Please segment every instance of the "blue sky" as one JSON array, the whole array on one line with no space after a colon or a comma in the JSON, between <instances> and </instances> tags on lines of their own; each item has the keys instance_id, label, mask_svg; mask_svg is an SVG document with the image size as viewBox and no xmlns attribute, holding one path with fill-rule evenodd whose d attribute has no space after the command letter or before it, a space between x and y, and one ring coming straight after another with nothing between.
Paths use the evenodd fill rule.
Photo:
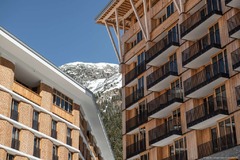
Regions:
<instances>
[{"instance_id":1,"label":"blue sky","mask_svg":"<svg viewBox=\"0 0 240 160\"><path fill-rule=\"evenodd\" d=\"M70 62L80 61L87 62L103 62L118 63L106 30L104 26L95 23L95 18L98 14L110 0L0 0L0 25L12 34L14 35L33 49L58 66Z\"/></svg>"}]
</instances>

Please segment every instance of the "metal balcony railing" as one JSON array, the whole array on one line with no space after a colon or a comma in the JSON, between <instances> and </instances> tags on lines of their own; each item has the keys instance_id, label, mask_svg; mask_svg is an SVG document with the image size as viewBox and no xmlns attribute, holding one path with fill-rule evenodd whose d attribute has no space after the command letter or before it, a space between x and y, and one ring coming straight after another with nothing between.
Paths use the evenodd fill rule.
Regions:
<instances>
[{"instance_id":1,"label":"metal balcony railing","mask_svg":"<svg viewBox=\"0 0 240 160\"><path fill-rule=\"evenodd\" d=\"M130 107L132 105L142 98L144 97L144 88L139 88L139 89L135 91L126 97L125 102L126 100L126 108Z\"/></svg>"},{"instance_id":2,"label":"metal balcony railing","mask_svg":"<svg viewBox=\"0 0 240 160\"><path fill-rule=\"evenodd\" d=\"M176 153L175 155L172 155L166 158L162 159L163 160L187 160L187 151L180 151L180 153Z\"/></svg>"},{"instance_id":3,"label":"metal balcony railing","mask_svg":"<svg viewBox=\"0 0 240 160\"><path fill-rule=\"evenodd\" d=\"M39 148L35 147L34 146L34 151L33 155L36 157L40 158L40 154L41 150Z\"/></svg>"},{"instance_id":4,"label":"metal balcony railing","mask_svg":"<svg viewBox=\"0 0 240 160\"><path fill-rule=\"evenodd\" d=\"M218 96L220 97L216 97L211 100L208 100L208 102L206 102L186 112L187 126L190 127L197 124L202 122L215 116L219 114L228 114L228 110L227 101L226 97L222 97Z\"/></svg>"},{"instance_id":5,"label":"metal balcony railing","mask_svg":"<svg viewBox=\"0 0 240 160\"><path fill-rule=\"evenodd\" d=\"M231 148L237 145L236 137L235 133L230 133L230 134L220 137L216 139L212 139L211 141L204 143L198 146L198 159L208 156L209 156L215 153L226 150L227 149Z\"/></svg>"},{"instance_id":6,"label":"metal balcony railing","mask_svg":"<svg viewBox=\"0 0 240 160\"><path fill-rule=\"evenodd\" d=\"M180 26L181 37L183 37L190 32L199 25L214 14L220 14L221 16L222 12L221 1L216 0L212 0L214 1L210 4L205 4L203 7L193 14L183 22Z\"/></svg>"},{"instance_id":7,"label":"metal balcony railing","mask_svg":"<svg viewBox=\"0 0 240 160\"><path fill-rule=\"evenodd\" d=\"M240 30L240 12L237 13L237 14L232 17L227 21L228 25L228 29L229 33L230 36L236 32Z\"/></svg>"},{"instance_id":8,"label":"metal balcony railing","mask_svg":"<svg viewBox=\"0 0 240 160\"><path fill-rule=\"evenodd\" d=\"M134 129L138 127L146 122L147 122L148 118L147 113L147 111L143 111L145 112L141 114L138 114L138 115L134 117L129 119L128 121L127 119L126 126L126 131L129 132Z\"/></svg>"},{"instance_id":9,"label":"metal balcony railing","mask_svg":"<svg viewBox=\"0 0 240 160\"><path fill-rule=\"evenodd\" d=\"M146 63L150 62L152 60L162 53L164 51L169 48L169 47L173 45L178 46L179 46L179 36L177 32L170 32L168 35L163 38L153 46L146 52Z\"/></svg>"},{"instance_id":10,"label":"metal balcony railing","mask_svg":"<svg viewBox=\"0 0 240 160\"><path fill-rule=\"evenodd\" d=\"M125 85L126 85L128 84L136 78L138 77L136 76L138 76L146 70L146 65L144 60L143 62L142 62L135 67L135 68L128 72L125 76Z\"/></svg>"},{"instance_id":11,"label":"metal balcony railing","mask_svg":"<svg viewBox=\"0 0 240 160\"><path fill-rule=\"evenodd\" d=\"M146 150L146 141L147 140L144 139L140 140L128 146L127 146L126 150L127 156L127 158L129 158L138 154Z\"/></svg>"},{"instance_id":12,"label":"metal balcony railing","mask_svg":"<svg viewBox=\"0 0 240 160\"><path fill-rule=\"evenodd\" d=\"M230 78L229 77L228 68L227 68L225 64L227 64L222 60L217 62L216 62L207 66L201 71L197 73L191 77L184 81L184 86L185 96L186 96L195 91L199 89L212 82L220 77Z\"/></svg>"},{"instance_id":13,"label":"metal balcony railing","mask_svg":"<svg viewBox=\"0 0 240 160\"><path fill-rule=\"evenodd\" d=\"M172 75L176 76L178 75L177 62L178 61L174 61L172 62L168 62L152 73L148 76L147 77L147 87L148 89L152 87L156 84L163 80L169 76Z\"/></svg>"},{"instance_id":14,"label":"metal balcony railing","mask_svg":"<svg viewBox=\"0 0 240 160\"><path fill-rule=\"evenodd\" d=\"M11 119L16 120L14 121L18 121L18 111L14 110L11 110Z\"/></svg>"},{"instance_id":15,"label":"metal balcony railing","mask_svg":"<svg viewBox=\"0 0 240 160\"><path fill-rule=\"evenodd\" d=\"M239 67L240 67L240 48L236 49L236 50L232 52L231 57L232 55L232 61L233 69L235 69Z\"/></svg>"},{"instance_id":16,"label":"metal balcony railing","mask_svg":"<svg viewBox=\"0 0 240 160\"><path fill-rule=\"evenodd\" d=\"M71 137L67 137L67 144L71 146L72 144L72 138Z\"/></svg>"},{"instance_id":17,"label":"metal balcony railing","mask_svg":"<svg viewBox=\"0 0 240 160\"><path fill-rule=\"evenodd\" d=\"M32 128L36 130L38 130L39 126L39 122L37 120L33 120L32 124Z\"/></svg>"},{"instance_id":18,"label":"metal balcony railing","mask_svg":"<svg viewBox=\"0 0 240 160\"><path fill-rule=\"evenodd\" d=\"M236 89L236 93L237 105L240 106L240 86L237 86Z\"/></svg>"},{"instance_id":19,"label":"metal balcony railing","mask_svg":"<svg viewBox=\"0 0 240 160\"><path fill-rule=\"evenodd\" d=\"M153 144L166 138L174 134L181 135L182 133L181 126L181 122L180 118L174 118L174 119L167 121L164 123L149 131L149 144Z\"/></svg>"},{"instance_id":20,"label":"metal balcony railing","mask_svg":"<svg viewBox=\"0 0 240 160\"><path fill-rule=\"evenodd\" d=\"M13 139L15 138L12 139L11 148L18 150L19 150L20 142L18 139Z\"/></svg>"},{"instance_id":21,"label":"metal balcony railing","mask_svg":"<svg viewBox=\"0 0 240 160\"><path fill-rule=\"evenodd\" d=\"M183 94L182 89L173 89L169 90L158 97L151 101L147 104L148 110L148 116L149 116L167 107L171 104L175 102L183 102Z\"/></svg>"},{"instance_id":22,"label":"metal balcony railing","mask_svg":"<svg viewBox=\"0 0 240 160\"><path fill-rule=\"evenodd\" d=\"M208 50L213 47L220 48L221 48L221 40L219 35L215 33L209 33L199 40L182 52L182 64L183 66L195 59L206 52Z\"/></svg>"},{"instance_id":23,"label":"metal balcony railing","mask_svg":"<svg viewBox=\"0 0 240 160\"><path fill-rule=\"evenodd\" d=\"M57 131L54 129L52 129L51 132L51 137L57 139Z\"/></svg>"}]
</instances>

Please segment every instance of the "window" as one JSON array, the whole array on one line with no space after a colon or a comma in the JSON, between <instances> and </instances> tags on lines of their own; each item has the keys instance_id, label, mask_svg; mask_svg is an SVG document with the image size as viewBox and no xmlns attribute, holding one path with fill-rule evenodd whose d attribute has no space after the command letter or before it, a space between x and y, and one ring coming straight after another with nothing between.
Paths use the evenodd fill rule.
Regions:
<instances>
[{"instance_id":1,"label":"window","mask_svg":"<svg viewBox=\"0 0 240 160\"><path fill-rule=\"evenodd\" d=\"M14 160L14 156L8 153L7 156L7 160Z\"/></svg>"},{"instance_id":2,"label":"window","mask_svg":"<svg viewBox=\"0 0 240 160\"><path fill-rule=\"evenodd\" d=\"M36 130L38 130L39 122L38 123L39 116L39 112L35 111L33 111L33 119L32 128Z\"/></svg>"},{"instance_id":3,"label":"window","mask_svg":"<svg viewBox=\"0 0 240 160\"><path fill-rule=\"evenodd\" d=\"M227 73L229 72L228 67L227 55L226 48L225 50L212 58L213 69L213 73L216 74L220 72L221 73Z\"/></svg>"},{"instance_id":4,"label":"window","mask_svg":"<svg viewBox=\"0 0 240 160\"><path fill-rule=\"evenodd\" d=\"M71 129L69 128L67 128L67 143L68 145L72 145L71 133Z\"/></svg>"},{"instance_id":5,"label":"window","mask_svg":"<svg viewBox=\"0 0 240 160\"><path fill-rule=\"evenodd\" d=\"M14 149L18 150L19 148L19 143L20 145L19 138L19 129L18 129L14 127L13 126L12 135L12 142L11 147Z\"/></svg>"},{"instance_id":6,"label":"window","mask_svg":"<svg viewBox=\"0 0 240 160\"><path fill-rule=\"evenodd\" d=\"M143 76L139 79L138 80L138 87L137 85L138 93L139 95L137 96L142 97L144 96L144 76Z\"/></svg>"},{"instance_id":7,"label":"window","mask_svg":"<svg viewBox=\"0 0 240 160\"><path fill-rule=\"evenodd\" d=\"M142 39L142 31L141 31L137 33L137 39L136 43L139 43Z\"/></svg>"},{"instance_id":8,"label":"window","mask_svg":"<svg viewBox=\"0 0 240 160\"><path fill-rule=\"evenodd\" d=\"M171 89L182 89L182 78L181 77L175 81L171 83Z\"/></svg>"},{"instance_id":9,"label":"window","mask_svg":"<svg viewBox=\"0 0 240 160\"><path fill-rule=\"evenodd\" d=\"M141 63L145 61L145 52L144 52L139 55L138 56L138 65L143 64Z\"/></svg>"},{"instance_id":10,"label":"window","mask_svg":"<svg viewBox=\"0 0 240 160\"><path fill-rule=\"evenodd\" d=\"M52 159L54 160L58 160L58 156L57 155L58 151L58 147L55 145L53 145L53 148L52 157L53 155Z\"/></svg>"},{"instance_id":11,"label":"window","mask_svg":"<svg viewBox=\"0 0 240 160\"><path fill-rule=\"evenodd\" d=\"M57 137L57 122L53 120L52 121L52 127L51 136L56 139Z\"/></svg>"},{"instance_id":12,"label":"window","mask_svg":"<svg viewBox=\"0 0 240 160\"><path fill-rule=\"evenodd\" d=\"M73 100L66 96L60 92L54 89L53 92L53 104L65 110L66 111L71 113L72 111Z\"/></svg>"},{"instance_id":13,"label":"window","mask_svg":"<svg viewBox=\"0 0 240 160\"><path fill-rule=\"evenodd\" d=\"M35 137L34 140L34 152L33 152L35 157L40 157L40 139L37 137Z\"/></svg>"},{"instance_id":14,"label":"window","mask_svg":"<svg viewBox=\"0 0 240 160\"><path fill-rule=\"evenodd\" d=\"M14 100L12 101L11 112L11 119L18 121L18 105L19 105L18 101Z\"/></svg>"},{"instance_id":15,"label":"window","mask_svg":"<svg viewBox=\"0 0 240 160\"><path fill-rule=\"evenodd\" d=\"M210 37L210 41L213 43L214 42L218 44L220 44L220 34L219 27L218 23L214 25L209 29Z\"/></svg>"},{"instance_id":16,"label":"window","mask_svg":"<svg viewBox=\"0 0 240 160\"><path fill-rule=\"evenodd\" d=\"M177 64L177 60L176 53L174 53L174 54L170 56L169 60L170 70L171 71L177 72L178 69Z\"/></svg>"},{"instance_id":17,"label":"window","mask_svg":"<svg viewBox=\"0 0 240 160\"><path fill-rule=\"evenodd\" d=\"M185 137L183 138L182 138L174 142L175 148L175 152L176 160L187 159L187 150L186 137Z\"/></svg>"},{"instance_id":18,"label":"window","mask_svg":"<svg viewBox=\"0 0 240 160\"><path fill-rule=\"evenodd\" d=\"M174 6L173 1L167 8L167 17L170 17L174 12Z\"/></svg>"}]
</instances>

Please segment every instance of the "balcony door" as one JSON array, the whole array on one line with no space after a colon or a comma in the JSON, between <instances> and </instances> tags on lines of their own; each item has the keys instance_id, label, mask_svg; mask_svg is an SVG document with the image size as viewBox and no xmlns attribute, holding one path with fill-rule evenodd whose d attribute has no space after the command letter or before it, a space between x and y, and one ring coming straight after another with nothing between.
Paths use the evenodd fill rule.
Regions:
<instances>
[{"instance_id":1,"label":"balcony door","mask_svg":"<svg viewBox=\"0 0 240 160\"><path fill-rule=\"evenodd\" d=\"M146 117L147 110L147 106L145 105L145 101L144 101L140 103L139 106L139 121L144 121L144 120Z\"/></svg>"},{"instance_id":2,"label":"balcony door","mask_svg":"<svg viewBox=\"0 0 240 160\"><path fill-rule=\"evenodd\" d=\"M225 85L222 85L222 86L215 89L216 99L217 106L218 108L221 107L227 107L226 91Z\"/></svg>"},{"instance_id":3,"label":"balcony door","mask_svg":"<svg viewBox=\"0 0 240 160\"><path fill-rule=\"evenodd\" d=\"M212 95L208 97L203 99L204 103L204 111L203 116L206 115L207 115L214 112L215 108L214 110L214 99L213 95Z\"/></svg>"},{"instance_id":4,"label":"balcony door","mask_svg":"<svg viewBox=\"0 0 240 160\"><path fill-rule=\"evenodd\" d=\"M216 126L215 128L212 128L211 131L212 144L212 148L213 152L214 153L218 151L218 134Z\"/></svg>"},{"instance_id":5,"label":"balcony door","mask_svg":"<svg viewBox=\"0 0 240 160\"><path fill-rule=\"evenodd\" d=\"M219 24L217 23L214 25L209 29L210 37L211 44L216 43L216 44L220 44L220 37Z\"/></svg>"}]
</instances>

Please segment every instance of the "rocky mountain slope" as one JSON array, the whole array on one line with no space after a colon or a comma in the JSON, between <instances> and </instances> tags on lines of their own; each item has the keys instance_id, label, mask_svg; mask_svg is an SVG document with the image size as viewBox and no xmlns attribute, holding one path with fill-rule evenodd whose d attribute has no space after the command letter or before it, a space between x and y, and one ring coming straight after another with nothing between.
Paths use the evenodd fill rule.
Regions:
<instances>
[{"instance_id":1,"label":"rocky mountain slope","mask_svg":"<svg viewBox=\"0 0 240 160\"><path fill-rule=\"evenodd\" d=\"M95 95L97 103L101 112L103 122L105 126L116 160L122 160L122 144L121 135L122 131L121 126L122 121L121 118L121 93L120 89L122 85L122 75L118 72L119 68L117 64L103 63L93 63L73 62L60 66L60 69L66 73L77 81L82 85L86 87L92 91Z\"/></svg>"}]
</instances>

